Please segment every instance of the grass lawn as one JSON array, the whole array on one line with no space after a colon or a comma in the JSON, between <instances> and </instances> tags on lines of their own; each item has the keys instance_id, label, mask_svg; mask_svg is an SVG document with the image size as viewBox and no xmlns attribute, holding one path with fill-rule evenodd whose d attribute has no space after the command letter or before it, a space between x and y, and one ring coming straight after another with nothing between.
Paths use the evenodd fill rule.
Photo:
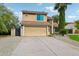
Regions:
<instances>
[{"instance_id":1,"label":"grass lawn","mask_svg":"<svg viewBox=\"0 0 79 59\"><path fill-rule=\"evenodd\" d=\"M70 40L71 39L79 42L79 35L69 35Z\"/></svg>"}]
</instances>

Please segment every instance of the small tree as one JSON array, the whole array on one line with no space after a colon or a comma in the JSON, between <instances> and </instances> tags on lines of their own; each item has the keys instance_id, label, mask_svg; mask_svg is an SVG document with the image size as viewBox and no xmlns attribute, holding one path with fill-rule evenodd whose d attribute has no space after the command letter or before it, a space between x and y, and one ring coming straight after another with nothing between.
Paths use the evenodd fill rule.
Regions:
<instances>
[{"instance_id":1,"label":"small tree","mask_svg":"<svg viewBox=\"0 0 79 59\"><path fill-rule=\"evenodd\" d=\"M5 33L3 32L7 33L10 32L10 31L12 27L16 27L18 24L18 20L16 16L7 8L2 4L0 4L0 33Z\"/></svg>"}]
</instances>

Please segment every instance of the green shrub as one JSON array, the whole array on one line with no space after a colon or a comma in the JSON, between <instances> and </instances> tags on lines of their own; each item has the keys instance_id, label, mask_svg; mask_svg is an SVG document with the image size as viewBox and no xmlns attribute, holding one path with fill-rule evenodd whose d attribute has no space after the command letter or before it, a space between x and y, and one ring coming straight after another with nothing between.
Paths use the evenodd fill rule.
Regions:
<instances>
[{"instance_id":1,"label":"green shrub","mask_svg":"<svg viewBox=\"0 0 79 59\"><path fill-rule=\"evenodd\" d=\"M9 32L0 32L0 35L11 35L11 31L7 31Z\"/></svg>"},{"instance_id":2,"label":"green shrub","mask_svg":"<svg viewBox=\"0 0 79 59\"><path fill-rule=\"evenodd\" d=\"M79 28L79 20L75 21L75 26L78 30Z\"/></svg>"},{"instance_id":3,"label":"green shrub","mask_svg":"<svg viewBox=\"0 0 79 59\"><path fill-rule=\"evenodd\" d=\"M59 32L63 37L66 33L67 35L68 30L64 29L61 29Z\"/></svg>"}]
</instances>

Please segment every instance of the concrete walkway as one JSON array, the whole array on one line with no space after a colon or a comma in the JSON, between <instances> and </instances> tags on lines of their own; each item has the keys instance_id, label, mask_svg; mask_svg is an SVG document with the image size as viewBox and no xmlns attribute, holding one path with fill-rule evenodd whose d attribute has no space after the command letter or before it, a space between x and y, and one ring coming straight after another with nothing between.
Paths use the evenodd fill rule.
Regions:
<instances>
[{"instance_id":1,"label":"concrete walkway","mask_svg":"<svg viewBox=\"0 0 79 59\"><path fill-rule=\"evenodd\" d=\"M13 50L11 55L14 56L14 55L17 56L79 56L79 47L75 46L60 40L58 40L52 37L21 37L21 39L20 37L21 41L17 47L16 47L14 51Z\"/></svg>"}]
</instances>

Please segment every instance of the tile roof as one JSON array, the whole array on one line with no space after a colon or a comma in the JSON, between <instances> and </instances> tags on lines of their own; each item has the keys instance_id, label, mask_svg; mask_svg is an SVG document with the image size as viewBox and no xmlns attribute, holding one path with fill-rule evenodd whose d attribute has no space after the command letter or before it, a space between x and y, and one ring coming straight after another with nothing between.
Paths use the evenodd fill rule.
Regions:
<instances>
[{"instance_id":1,"label":"tile roof","mask_svg":"<svg viewBox=\"0 0 79 59\"><path fill-rule=\"evenodd\" d=\"M22 13L25 14L43 14L47 15L47 12L43 12L35 11L31 11L23 10Z\"/></svg>"},{"instance_id":2,"label":"tile roof","mask_svg":"<svg viewBox=\"0 0 79 59\"><path fill-rule=\"evenodd\" d=\"M68 22L64 25L73 24L74 24L74 22Z\"/></svg>"},{"instance_id":3,"label":"tile roof","mask_svg":"<svg viewBox=\"0 0 79 59\"><path fill-rule=\"evenodd\" d=\"M25 26L45 26L49 25L49 26L51 25L47 22L43 22L31 21L22 21L21 24Z\"/></svg>"}]
</instances>

